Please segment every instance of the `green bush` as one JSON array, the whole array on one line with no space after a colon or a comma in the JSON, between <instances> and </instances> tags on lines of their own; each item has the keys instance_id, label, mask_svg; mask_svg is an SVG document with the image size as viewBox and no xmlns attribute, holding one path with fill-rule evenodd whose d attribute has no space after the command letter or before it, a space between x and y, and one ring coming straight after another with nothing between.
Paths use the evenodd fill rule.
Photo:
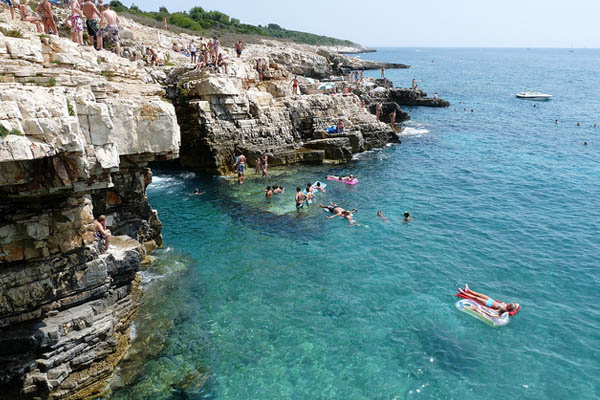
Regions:
<instances>
[{"instance_id":1,"label":"green bush","mask_svg":"<svg viewBox=\"0 0 600 400\"><path fill-rule=\"evenodd\" d=\"M22 134L19 130L15 129L9 130L3 126L1 124L0 126L0 137L4 138L9 135L15 135L22 136Z\"/></svg>"},{"instance_id":2,"label":"green bush","mask_svg":"<svg viewBox=\"0 0 600 400\"><path fill-rule=\"evenodd\" d=\"M157 27L162 27L155 22L161 22L166 15L169 25L198 32L210 30L217 35L231 33L236 34L253 34L266 37L288 39L300 43L319 45L354 45L351 41L332 38L303 32L288 30L276 24L271 23L264 27L240 23L239 19L232 18L220 11L207 11L200 7L194 7L188 12L169 13L165 6L161 7L158 12L147 12L140 10L134 3L128 8L118 0L114 0L109 3L114 11L151 19L153 21L137 21Z\"/></svg>"},{"instance_id":3,"label":"green bush","mask_svg":"<svg viewBox=\"0 0 600 400\"><path fill-rule=\"evenodd\" d=\"M69 100L67 100L67 104L68 112L70 116L75 116L75 113L73 108Z\"/></svg>"},{"instance_id":4,"label":"green bush","mask_svg":"<svg viewBox=\"0 0 600 400\"><path fill-rule=\"evenodd\" d=\"M1 31L4 35L4 36L16 38L23 38L23 35L21 31L13 29L8 29L1 27L0 28L0 33Z\"/></svg>"}]
</instances>

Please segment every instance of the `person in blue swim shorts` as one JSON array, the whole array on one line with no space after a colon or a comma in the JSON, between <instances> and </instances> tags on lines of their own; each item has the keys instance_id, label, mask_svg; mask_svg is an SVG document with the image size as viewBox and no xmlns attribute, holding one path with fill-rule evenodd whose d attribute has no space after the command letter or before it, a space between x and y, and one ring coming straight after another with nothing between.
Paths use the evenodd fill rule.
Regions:
<instances>
[{"instance_id":1,"label":"person in blue swim shorts","mask_svg":"<svg viewBox=\"0 0 600 400\"><path fill-rule=\"evenodd\" d=\"M476 292L470 289L467 284L464 289L459 288L458 291L462 294L471 299L478 301L483 304L484 304L489 308L496 310L501 314L505 312L516 311L518 308L518 304L514 303L505 303L496 301L492 298L484 294Z\"/></svg>"},{"instance_id":2,"label":"person in blue swim shorts","mask_svg":"<svg viewBox=\"0 0 600 400\"><path fill-rule=\"evenodd\" d=\"M245 158L244 154L240 154L237 158L236 164L237 170L237 172L242 174L243 177L245 174L246 160L246 156Z\"/></svg>"}]
</instances>

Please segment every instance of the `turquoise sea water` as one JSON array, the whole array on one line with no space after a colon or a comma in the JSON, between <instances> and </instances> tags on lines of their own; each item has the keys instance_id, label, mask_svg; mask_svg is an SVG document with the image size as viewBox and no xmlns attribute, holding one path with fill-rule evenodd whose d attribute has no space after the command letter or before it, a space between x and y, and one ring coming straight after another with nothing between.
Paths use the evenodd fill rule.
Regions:
<instances>
[{"instance_id":1,"label":"turquoise sea water","mask_svg":"<svg viewBox=\"0 0 600 400\"><path fill-rule=\"evenodd\" d=\"M408 86L412 78L421 79L421 87L453 102L449 109L409 109L413 119L402 144L362 155L349 165L338 167L298 167L273 171L274 177L249 179L243 187L224 179L158 169L148 197L164 223L165 249L158 252L159 262L145 273L145 304L137 320L133 353L148 360L123 362L122 373L142 372L114 394L114 398L219 399L592 399L600 398L600 295L600 129L591 126L600 122L600 50L450 49L383 49L361 57L412 64L412 69L385 72L399 86ZM356 174L361 182L353 187L333 182L316 199L359 209L355 216L362 225L350 227L343 219L325 220L326 214L315 207L297 214L293 209L293 189L336 172ZM520 302L523 310L504 328L492 328L454 308L456 288L465 284L501 300ZM515 99L514 93L527 89L553 93L551 102L536 103ZM283 184L287 191L268 204L263 196L265 185ZM405 208L414 216L413 224L400 223ZM196 186L206 193L200 197L189 196ZM376 210L382 210L390 222L378 220Z\"/></svg>"}]
</instances>

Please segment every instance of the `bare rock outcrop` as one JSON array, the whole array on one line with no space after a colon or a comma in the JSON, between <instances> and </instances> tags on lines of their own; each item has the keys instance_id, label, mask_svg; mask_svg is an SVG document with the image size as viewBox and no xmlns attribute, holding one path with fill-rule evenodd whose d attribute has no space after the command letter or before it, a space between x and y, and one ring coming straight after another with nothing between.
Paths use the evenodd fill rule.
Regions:
<instances>
[{"instance_id":1,"label":"bare rock outcrop","mask_svg":"<svg viewBox=\"0 0 600 400\"><path fill-rule=\"evenodd\" d=\"M145 196L145 189L151 178L147 165L150 161L177 158L181 137L174 107L162 97L164 91L150 72L134 63L108 52L97 52L88 47L79 47L66 39L29 33L30 25L12 20L9 26L23 30L24 38L0 36L0 389L3 398L87 398L101 392L130 345L129 327L141 295L137 273L145 252L143 242L161 243L161 226L156 213L151 209ZM93 221L100 213L107 214L109 227L115 235L128 235L113 240L107 253L97 245Z\"/></svg>"}]
</instances>

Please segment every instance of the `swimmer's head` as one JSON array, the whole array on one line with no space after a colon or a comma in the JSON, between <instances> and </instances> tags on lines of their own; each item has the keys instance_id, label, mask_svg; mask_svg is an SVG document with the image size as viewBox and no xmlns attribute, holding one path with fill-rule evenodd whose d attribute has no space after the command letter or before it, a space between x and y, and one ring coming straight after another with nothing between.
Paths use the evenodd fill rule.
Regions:
<instances>
[{"instance_id":1,"label":"swimmer's head","mask_svg":"<svg viewBox=\"0 0 600 400\"><path fill-rule=\"evenodd\" d=\"M351 174L349 175L350 179L353 179L355 177L353 176L355 175Z\"/></svg>"},{"instance_id":2,"label":"swimmer's head","mask_svg":"<svg viewBox=\"0 0 600 400\"><path fill-rule=\"evenodd\" d=\"M507 306L507 311L513 311L517 310L518 306L517 304L513 303L509 303Z\"/></svg>"},{"instance_id":3,"label":"swimmer's head","mask_svg":"<svg viewBox=\"0 0 600 400\"><path fill-rule=\"evenodd\" d=\"M300 186L299 188L298 186L296 189L297 192L300 192L301 190Z\"/></svg>"},{"instance_id":4,"label":"swimmer's head","mask_svg":"<svg viewBox=\"0 0 600 400\"><path fill-rule=\"evenodd\" d=\"M410 213L408 211L404 211L404 216L406 217L410 216Z\"/></svg>"},{"instance_id":5,"label":"swimmer's head","mask_svg":"<svg viewBox=\"0 0 600 400\"><path fill-rule=\"evenodd\" d=\"M199 189L196 188L196 190L195 188L193 193L195 194L199 193Z\"/></svg>"},{"instance_id":6,"label":"swimmer's head","mask_svg":"<svg viewBox=\"0 0 600 400\"><path fill-rule=\"evenodd\" d=\"M317 182L316 186L319 187L321 186L321 183L319 182Z\"/></svg>"},{"instance_id":7,"label":"swimmer's head","mask_svg":"<svg viewBox=\"0 0 600 400\"><path fill-rule=\"evenodd\" d=\"M285 188L283 186L279 186L279 189L283 190Z\"/></svg>"},{"instance_id":8,"label":"swimmer's head","mask_svg":"<svg viewBox=\"0 0 600 400\"><path fill-rule=\"evenodd\" d=\"M266 189L268 191L272 190L271 189L271 186L267 186Z\"/></svg>"},{"instance_id":9,"label":"swimmer's head","mask_svg":"<svg viewBox=\"0 0 600 400\"><path fill-rule=\"evenodd\" d=\"M383 216L382 211L378 211L377 214L378 216L382 216L382 214Z\"/></svg>"}]
</instances>

